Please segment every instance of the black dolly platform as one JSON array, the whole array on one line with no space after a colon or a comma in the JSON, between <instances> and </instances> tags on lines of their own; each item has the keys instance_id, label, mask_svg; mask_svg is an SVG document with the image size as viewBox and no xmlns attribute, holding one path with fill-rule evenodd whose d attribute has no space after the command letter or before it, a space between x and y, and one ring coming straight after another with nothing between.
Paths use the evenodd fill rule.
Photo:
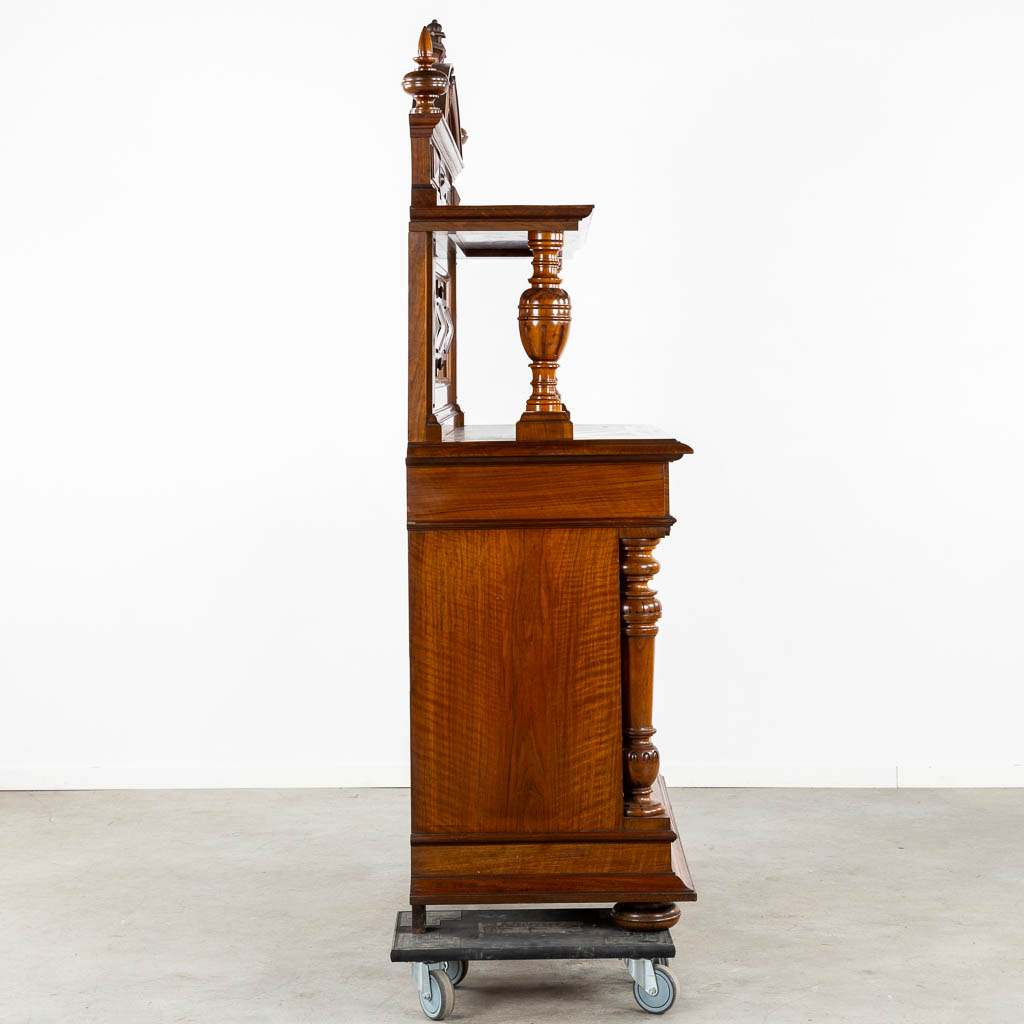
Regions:
<instances>
[{"instance_id":1,"label":"black dolly platform","mask_svg":"<svg viewBox=\"0 0 1024 1024\"><path fill-rule=\"evenodd\" d=\"M634 981L634 997L641 1008L650 1013L665 1013L675 1001L679 985L666 963L676 952L669 931L643 932L623 930L611 920L609 909L563 909L443 910L426 912L426 932L413 933L411 911L402 911L397 914L390 960L411 964L423 1011L431 1020L443 1020L454 1008L454 988L465 979L470 961L573 959L623 959Z\"/></svg>"}]
</instances>

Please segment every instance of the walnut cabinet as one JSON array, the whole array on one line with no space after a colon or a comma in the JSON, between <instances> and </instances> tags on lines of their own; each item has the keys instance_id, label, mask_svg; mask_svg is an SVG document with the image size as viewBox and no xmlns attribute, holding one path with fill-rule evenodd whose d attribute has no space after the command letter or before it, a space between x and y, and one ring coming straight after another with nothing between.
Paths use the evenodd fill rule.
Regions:
<instances>
[{"instance_id":1,"label":"walnut cabinet","mask_svg":"<svg viewBox=\"0 0 1024 1024\"><path fill-rule=\"evenodd\" d=\"M612 902L614 920L624 928L657 930L671 926L679 917L678 903L696 898L659 766L652 716L654 648L661 610L652 581L659 567L655 552L674 522L669 509L669 466L692 449L655 429L575 425L558 389L557 368L569 335L572 303L562 284L562 256L583 234L592 206L462 205L456 186L468 134L461 127L456 82L436 21L421 32L414 68L402 82L413 103L409 115L412 179L408 245L408 441L407 454L412 792L410 897L415 928L423 928L427 905ZM467 426L457 390L457 269L462 258L521 258L526 288L518 301L518 332L525 354L523 386L530 393L518 422L505 427ZM514 295L495 332L513 340Z\"/></svg>"}]
</instances>

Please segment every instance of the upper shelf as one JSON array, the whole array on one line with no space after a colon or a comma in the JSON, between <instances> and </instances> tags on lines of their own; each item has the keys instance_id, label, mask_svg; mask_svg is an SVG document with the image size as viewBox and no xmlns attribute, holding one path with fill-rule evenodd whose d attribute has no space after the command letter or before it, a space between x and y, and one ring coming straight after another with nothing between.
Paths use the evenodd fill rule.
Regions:
<instances>
[{"instance_id":1,"label":"upper shelf","mask_svg":"<svg viewBox=\"0 0 1024 1024\"><path fill-rule=\"evenodd\" d=\"M410 231L444 231L452 234L460 255L468 257L528 257L532 255L527 240L528 231L562 232L566 238L562 255L570 255L585 239L594 205L552 206L530 205L479 205L463 206L410 207Z\"/></svg>"},{"instance_id":2,"label":"upper shelf","mask_svg":"<svg viewBox=\"0 0 1024 1024\"><path fill-rule=\"evenodd\" d=\"M587 460L622 462L670 462L692 453L692 448L655 427L643 425L574 425L573 439L560 441L516 441L516 429L513 425L477 425L452 428L440 442L410 442L407 451L407 465L453 464L453 459L463 464L477 460L492 463L496 460L541 460L559 462Z\"/></svg>"}]
</instances>

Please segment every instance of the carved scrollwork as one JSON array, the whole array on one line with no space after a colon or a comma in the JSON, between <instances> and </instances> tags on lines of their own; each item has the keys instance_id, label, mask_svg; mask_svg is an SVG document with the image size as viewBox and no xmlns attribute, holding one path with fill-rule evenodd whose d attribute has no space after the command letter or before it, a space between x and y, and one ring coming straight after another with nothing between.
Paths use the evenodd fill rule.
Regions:
<instances>
[{"instance_id":1,"label":"carved scrollwork","mask_svg":"<svg viewBox=\"0 0 1024 1024\"><path fill-rule=\"evenodd\" d=\"M437 192L440 205L451 205L452 195L452 181L444 161L436 149L431 148L431 184Z\"/></svg>"},{"instance_id":2,"label":"carved scrollwork","mask_svg":"<svg viewBox=\"0 0 1024 1024\"><path fill-rule=\"evenodd\" d=\"M455 336L455 326L450 307L450 277L442 261L435 261L434 278L433 349L434 369L435 378L446 378L448 354Z\"/></svg>"},{"instance_id":3,"label":"carved scrollwork","mask_svg":"<svg viewBox=\"0 0 1024 1024\"><path fill-rule=\"evenodd\" d=\"M446 75L448 84L441 106L444 118L460 152L468 137L466 133L461 127L457 88L454 70L446 60L446 49L444 44L445 34L441 25L435 19L424 29L429 33L433 52L438 61L437 69Z\"/></svg>"}]
</instances>

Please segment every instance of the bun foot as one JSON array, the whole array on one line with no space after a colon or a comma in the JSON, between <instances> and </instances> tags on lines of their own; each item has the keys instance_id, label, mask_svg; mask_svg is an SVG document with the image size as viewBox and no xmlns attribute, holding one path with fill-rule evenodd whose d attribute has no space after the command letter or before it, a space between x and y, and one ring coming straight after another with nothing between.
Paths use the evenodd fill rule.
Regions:
<instances>
[{"instance_id":1,"label":"bun foot","mask_svg":"<svg viewBox=\"0 0 1024 1024\"><path fill-rule=\"evenodd\" d=\"M656 903L622 902L614 905L611 912L612 919L619 927L634 931L656 931L668 929L679 921L681 913L676 903Z\"/></svg>"}]
</instances>

